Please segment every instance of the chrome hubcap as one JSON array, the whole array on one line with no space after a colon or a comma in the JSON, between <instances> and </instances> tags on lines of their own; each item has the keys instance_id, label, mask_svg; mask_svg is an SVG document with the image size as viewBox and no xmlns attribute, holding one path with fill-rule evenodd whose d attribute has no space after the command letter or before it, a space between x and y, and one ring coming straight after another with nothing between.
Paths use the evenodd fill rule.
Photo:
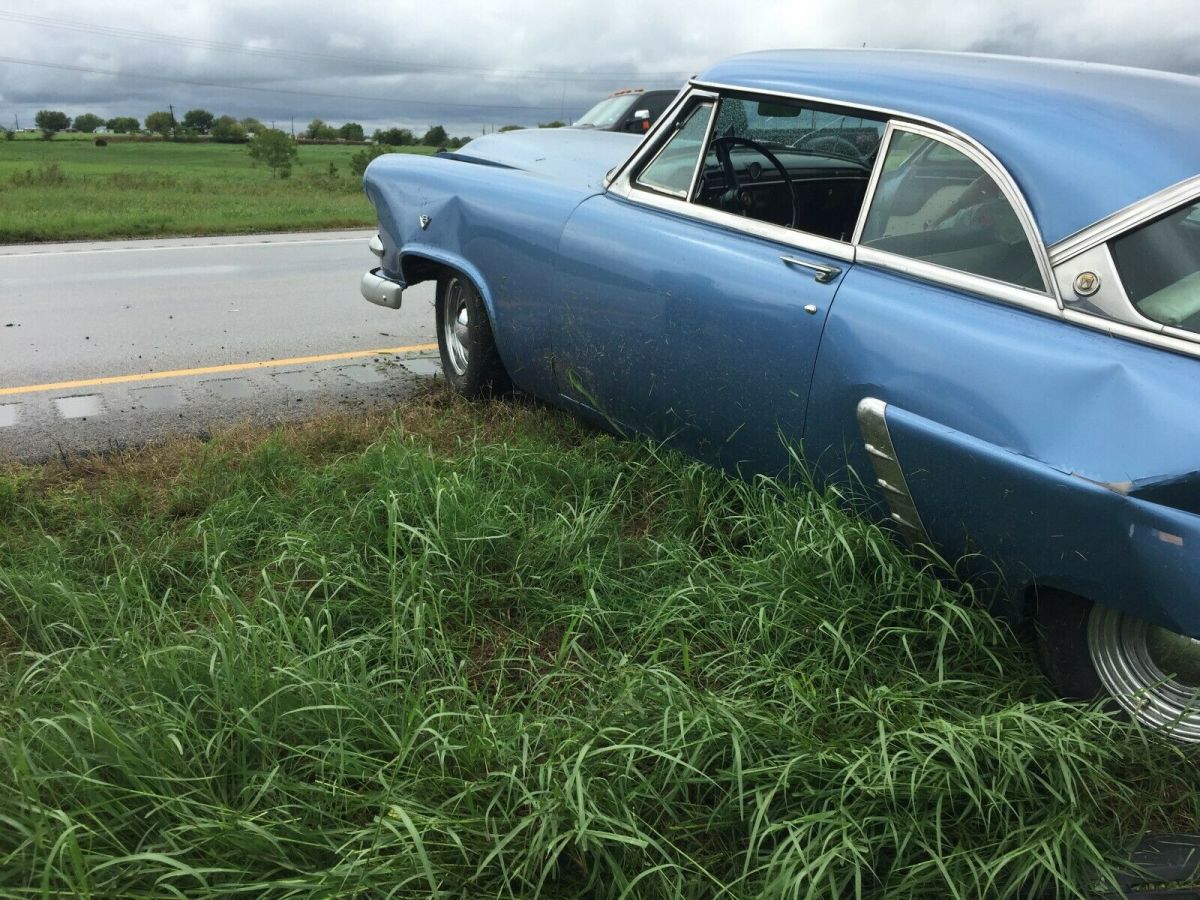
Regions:
<instances>
[{"instance_id":1,"label":"chrome hubcap","mask_svg":"<svg viewBox=\"0 0 1200 900\"><path fill-rule=\"evenodd\" d=\"M1088 643L1092 660L1102 683L1120 706L1145 726L1161 731L1179 741L1200 743L1200 640L1190 638L1111 609L1095 606L1090 616L1088 626Z\"/></svg>"},{"instance_id":2,"label":"chrome hubcap","mask_svg":"<svg viewBox=\"0 0 1200 900\"><path fill-rule=\"evenodd\" d=\"M463 375L467 370L469 363L468 341L469 327L469 318L466 292L460 279L454 278L448 286L444 302L442 328L449 363L456 374Z\"/></svg>"}]
</instances>

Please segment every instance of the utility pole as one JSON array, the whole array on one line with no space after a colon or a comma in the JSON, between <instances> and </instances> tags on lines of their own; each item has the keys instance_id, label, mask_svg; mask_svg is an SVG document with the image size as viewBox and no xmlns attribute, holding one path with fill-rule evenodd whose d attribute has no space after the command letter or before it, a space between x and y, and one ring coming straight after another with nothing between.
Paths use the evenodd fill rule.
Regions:
<instances>
[{"instance_id":1,"label":"utility pole","mask_svg":"<svg viewBox=\"0 0 1200 900\"><path fill-rule=\"evenodd\" d=\"M290 118L291 126L291 138L295 139L294 116Z\"/></svg>"},{"instance_id":2,"label":"utility pole","mask_svg":"<svg viewBox=\"0 0 1200 900\"><path fill-rule=\"evenodd\" d=\"M173 110L173 104L169 104L169 107L172 125L176 124L176 122Z\"/></svg>"}]
</instances>

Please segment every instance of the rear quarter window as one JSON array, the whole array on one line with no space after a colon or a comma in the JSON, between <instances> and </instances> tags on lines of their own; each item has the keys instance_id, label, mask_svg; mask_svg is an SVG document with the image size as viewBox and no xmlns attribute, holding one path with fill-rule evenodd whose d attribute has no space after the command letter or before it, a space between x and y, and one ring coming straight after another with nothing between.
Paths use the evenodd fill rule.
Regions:
<instances>
[{"instance_id":1,"label":"rear quarter window","mask_svg":"<svg viewBox=\"0 0 1200 900\"><path fill-rule=\"evenodd\" d=\"M1109 243L1110 249L1121 280L1129 299L1142 315L1158 323L1200 333L1200 201L1177 209Z\"/></svg>"}]
</instances>

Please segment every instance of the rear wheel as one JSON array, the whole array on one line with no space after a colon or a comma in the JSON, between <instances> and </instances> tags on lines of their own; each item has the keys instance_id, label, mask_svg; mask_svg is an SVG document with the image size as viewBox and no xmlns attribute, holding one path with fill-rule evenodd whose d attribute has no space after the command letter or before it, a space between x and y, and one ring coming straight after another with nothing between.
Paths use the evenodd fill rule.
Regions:
<instances>
[{"instance_id":1,"label":"rear wheel","mask_svg":"<svg viewBox=\"0 0 1200 900\"><path fill-rule=\"evenodd\" d=\"M1039 597L1038 612L1040 652L1044 669L1060 694L1070 699L1091 699L1106 694L1124 712L1146 727L1180 742L1200 743L1200 642L1130 615L1071 595L1051 593Z\"/></svg>"},{"instance_id":2,"label":"rear wheel","mask_svg":"<svg viewBox=\"0 0 1200 900\"><path fill-rule=\"evenodd\" d=\"M435 307L439 348L444 376L452 387L465 396L474 397L506 392L512 387L497 351L486 309L479 293L470 280L458 273L450 273L438 280Z\"/></svg>"}]
</instances>

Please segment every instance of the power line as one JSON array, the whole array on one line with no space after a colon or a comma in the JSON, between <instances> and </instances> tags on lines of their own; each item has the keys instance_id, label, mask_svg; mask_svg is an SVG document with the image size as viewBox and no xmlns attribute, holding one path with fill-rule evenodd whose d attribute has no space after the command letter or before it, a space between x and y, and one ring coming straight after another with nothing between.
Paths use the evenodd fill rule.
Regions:
<instances>
[{"instance_id":1,"label":"power line","mask_svg":"<svg viewBox=\"0 0 1200 900\"><path fill-rule=\"evenodd\" d=\"M109 75L124 78L158 81L196 86L233 89L296 96L356 100L377 103L400 104L441 108L515 110L547 112L557 110L557 106L480 103L460 103L414 99L401 97L385 97L264 87L225 82L185 79L162 75L155 75L58 63L51 63L5 56L0 56L0 63L6 63L82 73Z\"/></svg>"},{"instance_id":2,"label":"power line","mask_svg":"<svg viewBox=\"0 0 1200 900\"><path fill-rule=\"evenodd\" d=\"M246 47L236 43L137 30L91 23L75 22L0 9L0 19L34 26L135 40L161 43L271 58L304 61L314 60L352 64L359 67L394 72L397 67L406 73L424 74L430 71L450 73L482 73L494 79L514 80L527 79L570 81L668 82L680 85L686 76L678 72L625 72L605 71L586 73L574 70L536 69L491 69L487 67L413 61L376 61L369 58L278 49Z\"/></svg>"}]
</instances>

